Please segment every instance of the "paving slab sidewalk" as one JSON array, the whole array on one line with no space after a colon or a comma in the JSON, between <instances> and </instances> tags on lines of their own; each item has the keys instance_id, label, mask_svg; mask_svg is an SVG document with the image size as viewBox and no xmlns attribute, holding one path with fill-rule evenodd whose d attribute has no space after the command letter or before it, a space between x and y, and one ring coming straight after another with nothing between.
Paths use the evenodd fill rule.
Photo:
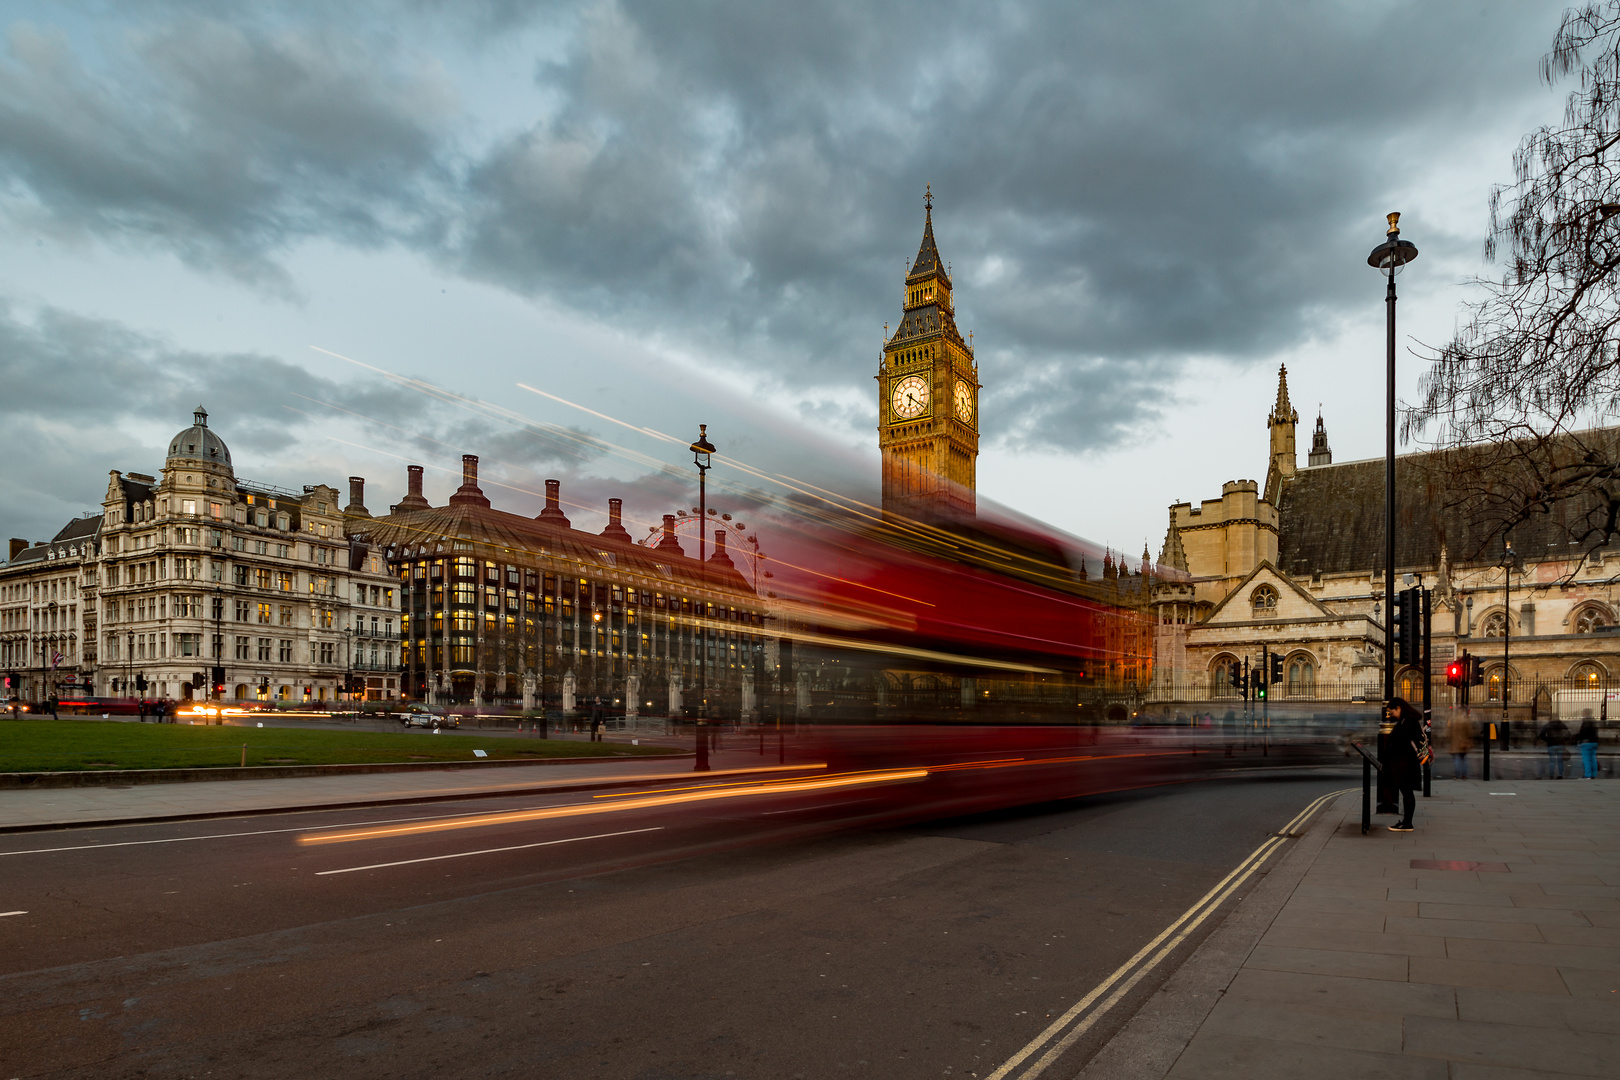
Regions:
<instances>
[{"instance_id":1,"label":"paving slab sidewalk","mask_svg":"<svg viewBox=\"0 0 1620 1080\"><path fill-rule=\"evenodd\" d=\"M549 765L542 772L530 766L490 767L477 772L437 771L148 784L125 788L59 788L0 790L0 833L47 828L165 820L329 807L361 806L474 797L575 790L581 787L645 781L656 776L692 776L693 758L682 756L605 762ZM738 751L711 755L713 770L746 769L775 764L775 758Z\"/></svg>"},{"instance_id":2,"label":"paving slab sidewalk","mask_svg":"<svg viewBox=\"0 0 1620 1080\"><path fill-rule=\"evenodd\" d=\"M1368 1077L1443 1080L1620 1076L1620 786L1604 781L1437 781L1432 799L1419 799L1415 833L1390 833L1391 817L1376 818L1372 833L1359 832L1359 790L1341 797L1313 828L1293 859L1272 870L1274 896L1262 912L1238 909L1224 926L1084 1070L1085 1080L1195 1080Z\"/></svg>"}]
</instances>

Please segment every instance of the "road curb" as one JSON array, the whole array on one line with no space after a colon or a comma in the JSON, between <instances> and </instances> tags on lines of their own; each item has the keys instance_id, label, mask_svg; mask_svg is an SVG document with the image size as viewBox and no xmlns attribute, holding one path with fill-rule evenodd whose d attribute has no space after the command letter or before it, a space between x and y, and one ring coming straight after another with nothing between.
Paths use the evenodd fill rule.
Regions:
<instances>
[{"instance_id":1,"label":"road curb","mask_svg":"<svg viewBox=\"0 0 1620 1080\"><path fill-rule=\"evenodd\" d=\"M641 760L667 760L696 757L693 751L665 754L644 754L604 757L571 757L471 760L447 762L391 762L321 765L225 767L0 773L0 790L33 790L88 787L120 787L153 784L264 779L279 779L403 772L616 763Z\"/></svg>"},{"instance_id":2,"label":"road curb","mask_svg":"<svg viewBox=\"0 0 1620 1080\"><path fill-rule=\"evenodd\" d=\"M509 797L574 793L585 791L668 783L670 777L662 775L654 777L623 777L567 783L425 795L417 794L289 805L239 808L226 810L131 816L90 820L75 819L0 826L0 836L83 828L95 828L338 810ZM706 777L753 771L724 769L701 774ZM805 765L804 770L815 769L818 765Z\"/></svg>"},{"instance_id":3,"label":"road curb","mask_svg":"<svg viewBox=\"0 0 1620 1080\"><path fill-rule=\"evenodd\" d=\"M1355 796L1355 792L1340 796L1320 815L1294 847L1249 892L1170 978L1089 1061L1076 1080L1163 1080L1207 1018L1350 811L1338 809L1340 803Z\"/></svg>"}]
</instances>

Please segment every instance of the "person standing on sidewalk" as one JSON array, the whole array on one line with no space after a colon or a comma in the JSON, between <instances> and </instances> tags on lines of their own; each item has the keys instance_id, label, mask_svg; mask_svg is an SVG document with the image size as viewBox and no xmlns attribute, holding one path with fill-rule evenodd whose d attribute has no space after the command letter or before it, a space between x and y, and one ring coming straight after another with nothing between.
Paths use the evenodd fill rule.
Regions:
<instances>
[{"instance_id":1,"label":"person standing on sidewalk","mask_svg":"<svg viewBox=\"0 0 1620 1080\"><path fill-rule=\"evenodd\" d=\"M1597 779L1597 763L1598 731L1590 710L1585 710L1574 740L1578 747L1582 758L1583 778L1588 780Z\"/></svg>"},{"instance_id":2,"label":"person standing on sidewalk","mask_svg":"<svg viewBox=\"0 0 1620 1080\"><path fill-rule=\"evenodd\" d=\"M1453 711L1447 725L1447 735L1454 762L1454 780L1466 780L1468 776L1467 756L1472 748L1472 719L1464 712Z\"/></svg>"},{"instance_id":3,"label":"person standing on sidewalk","mask_svg":"<svg viewBox=\"0 0 1620 1080\"><path fill-rule=\"evenodd\" d=\"M1549 756L1549 779L1564 779L1564 747L1570 738L1567 726L1555 715L1548 723L1541 728L1536 738L1546 744Z\"/></svg>"},{"instance_id":4,"label":"person standing on sidewalk","mask_svg":"<svg viewBox=\"0 0 1620 1080\"><path fill-rule=\"evenodd\" d=\"M1411 832L1414 828L1413 820L1416 802L1415 791L1421 781L1422 755L1428 752L1427 740L1423 730L1421 710L1400 698L1393 698L1388 707L1388 718L1394 721L1394 728L1385 741L1385 770L1391 785L1400 793L1403 811L1402 819L1388 829L1397 832Z\"/></svg>"}]
</instances>

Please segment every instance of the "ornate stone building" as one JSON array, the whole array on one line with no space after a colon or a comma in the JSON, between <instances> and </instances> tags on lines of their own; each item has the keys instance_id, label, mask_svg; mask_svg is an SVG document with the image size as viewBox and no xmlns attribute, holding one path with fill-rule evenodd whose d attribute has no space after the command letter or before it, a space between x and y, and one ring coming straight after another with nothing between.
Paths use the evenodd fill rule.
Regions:
<instances>
[{"instance_id":1,"label":"ornate stone building","mask_svg":"<svg viewBox=\"0 0 1620 1080\"><path fill-rule=\"evenodd\" d=\"M160 474L112 471L100 514L71 521L50 543L30 546L13 540L10 562L0 569L0 660L30 698L80 693L177 699L205 696L215 667L223 668L226 700L317 702L339 697L352 671L368 677L372 697L398 696L398 587L381 559L348 536L336 489L323 485L306 486L300 494L236 478L227 444L208 426L208 414L199 406L192 425L173 436Z\"/></svg>"},{"instance_id":2,"label":"ornate stone building","mask_svg":"<svg viewBox=\"0 0 1620 1080\"><path fill-rule=\"evenodd\" d=\"M1383 654L1384 459L1333 464L1323 419L1318 416L1306 466L1298 467L1295 444L1297 422L1284 367L1267 424L1270 437L1264 489L1253 479L1226 482L1219 499L1173 504L1160 560L1165 576L1153 585L1157 664L1153 696L1162 702L1232 698L1231 673L1266 650L1283 656L1283 684L1272 689L1272 700L1341 700L1381 697ZM1513 569L1509 595L1502 544L1448 502L1446 472L1436 454L1416 453L1397 457L1396 589L1418 582L1433 590L1432 635L1436 703L1452 701L1443 666L1464 649L1483 659L1487 685L1474 691L1473 704L1501 702L1504 631L1510 632L1509 696L1515 707L1550 706L1562 695L1577 703L1620 680L1620 635L1609 633L1620 613L1620 574L1606 551L1588 557L1570 538L1569 508L1558 504L1515 529L1511 538L1524 569ZM1408 666L1397 674L1397 693L1420 698L1424 672Z\"/></svg>"},{"instance_id":3,"label":"ornate stone building","mask_svg":"<svg viewBox=\"0 0 1620 1080\"><path fill-rule=\"evenodd\" d=\"M886 343L878 375L879 441L882 459L882 499L884 512L927 521L973 515L975 507L976 465L979 444L978 407L980 385L972 349L956 326L950 274L939 256L932 228L931 191L925 201L925 226L919 250L906 279L901 321Z\"/></svg>"},{"instance_id":4,"label":"ornate stone building","mask_svg":"<svg viewBox=\"0 0 1620 1080\"><path fill-rule=\"evenodd\" d=\"M477 455L464 455L462 484L444 506L433 507L422 494L422 467L409 467L406 496L384 517L347 510L348 528L387 561L401 590L405 651L404 684L409 695L432 701L573 709L598 696L619 714L701 715L734 719L756 709L756 682L763 679L765 607L728 555L724 522L712 518L713 543L703 564L685 552L676 536L675 515L663 515L663 532L646 544L636 544L623 526L621 499L608 499L609 523L600 534L576 530L560 505L560 481L548 479L545 507L533 518L495 508L479 486Z\"/></svg>"}]
</instances>

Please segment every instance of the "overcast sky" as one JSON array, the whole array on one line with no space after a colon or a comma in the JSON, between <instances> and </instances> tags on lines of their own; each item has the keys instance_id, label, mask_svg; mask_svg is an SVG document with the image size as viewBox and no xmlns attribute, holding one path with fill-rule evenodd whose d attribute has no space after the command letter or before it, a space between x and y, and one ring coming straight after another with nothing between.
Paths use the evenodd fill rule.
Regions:
<instances>
[{"instance_id":1,"label":"overcast sky","mask_svg":"<svg viewBox=\"0 0 1620 1080\"><path fill-rule=\"evenodd\" d=\"M462 452L481 453L497 504L527 510L546 475L587 508L620 493L635 532L690 498L688 441L704 421L723 453L754 467L865 494L877 484L875 372L885 323L898 323L904 270L918 245L924 184L933 184L938 248L953 267L960 326L973 331L982 378L980 495L1133 555L1162 541L1169 502L1217 497L1223 480L1265 477L1268 413L1285 362L1305 448L1320 403L1337 461L1382 454L1383 282L1364 262L1392 209L1423 254L1401 278L1402 344L1445 340L1478 273L1490 185L1509 179L1512 150L1529 128L1558 119L1567 87L1537 82L1563 2L949 3L584 2L218 3L12 3L0 56L0 531L37 540L101 501L109 468L156 473L167 441L203 402L243 477L294 487L365 474L374 512L401 497L406 462L428 464L430 499L446 497ZM769 484L726 462L710 478L739 507ZM1403 355L1401 385L1411 397L1421 364Z\"/></svg>"}]
</instances>

